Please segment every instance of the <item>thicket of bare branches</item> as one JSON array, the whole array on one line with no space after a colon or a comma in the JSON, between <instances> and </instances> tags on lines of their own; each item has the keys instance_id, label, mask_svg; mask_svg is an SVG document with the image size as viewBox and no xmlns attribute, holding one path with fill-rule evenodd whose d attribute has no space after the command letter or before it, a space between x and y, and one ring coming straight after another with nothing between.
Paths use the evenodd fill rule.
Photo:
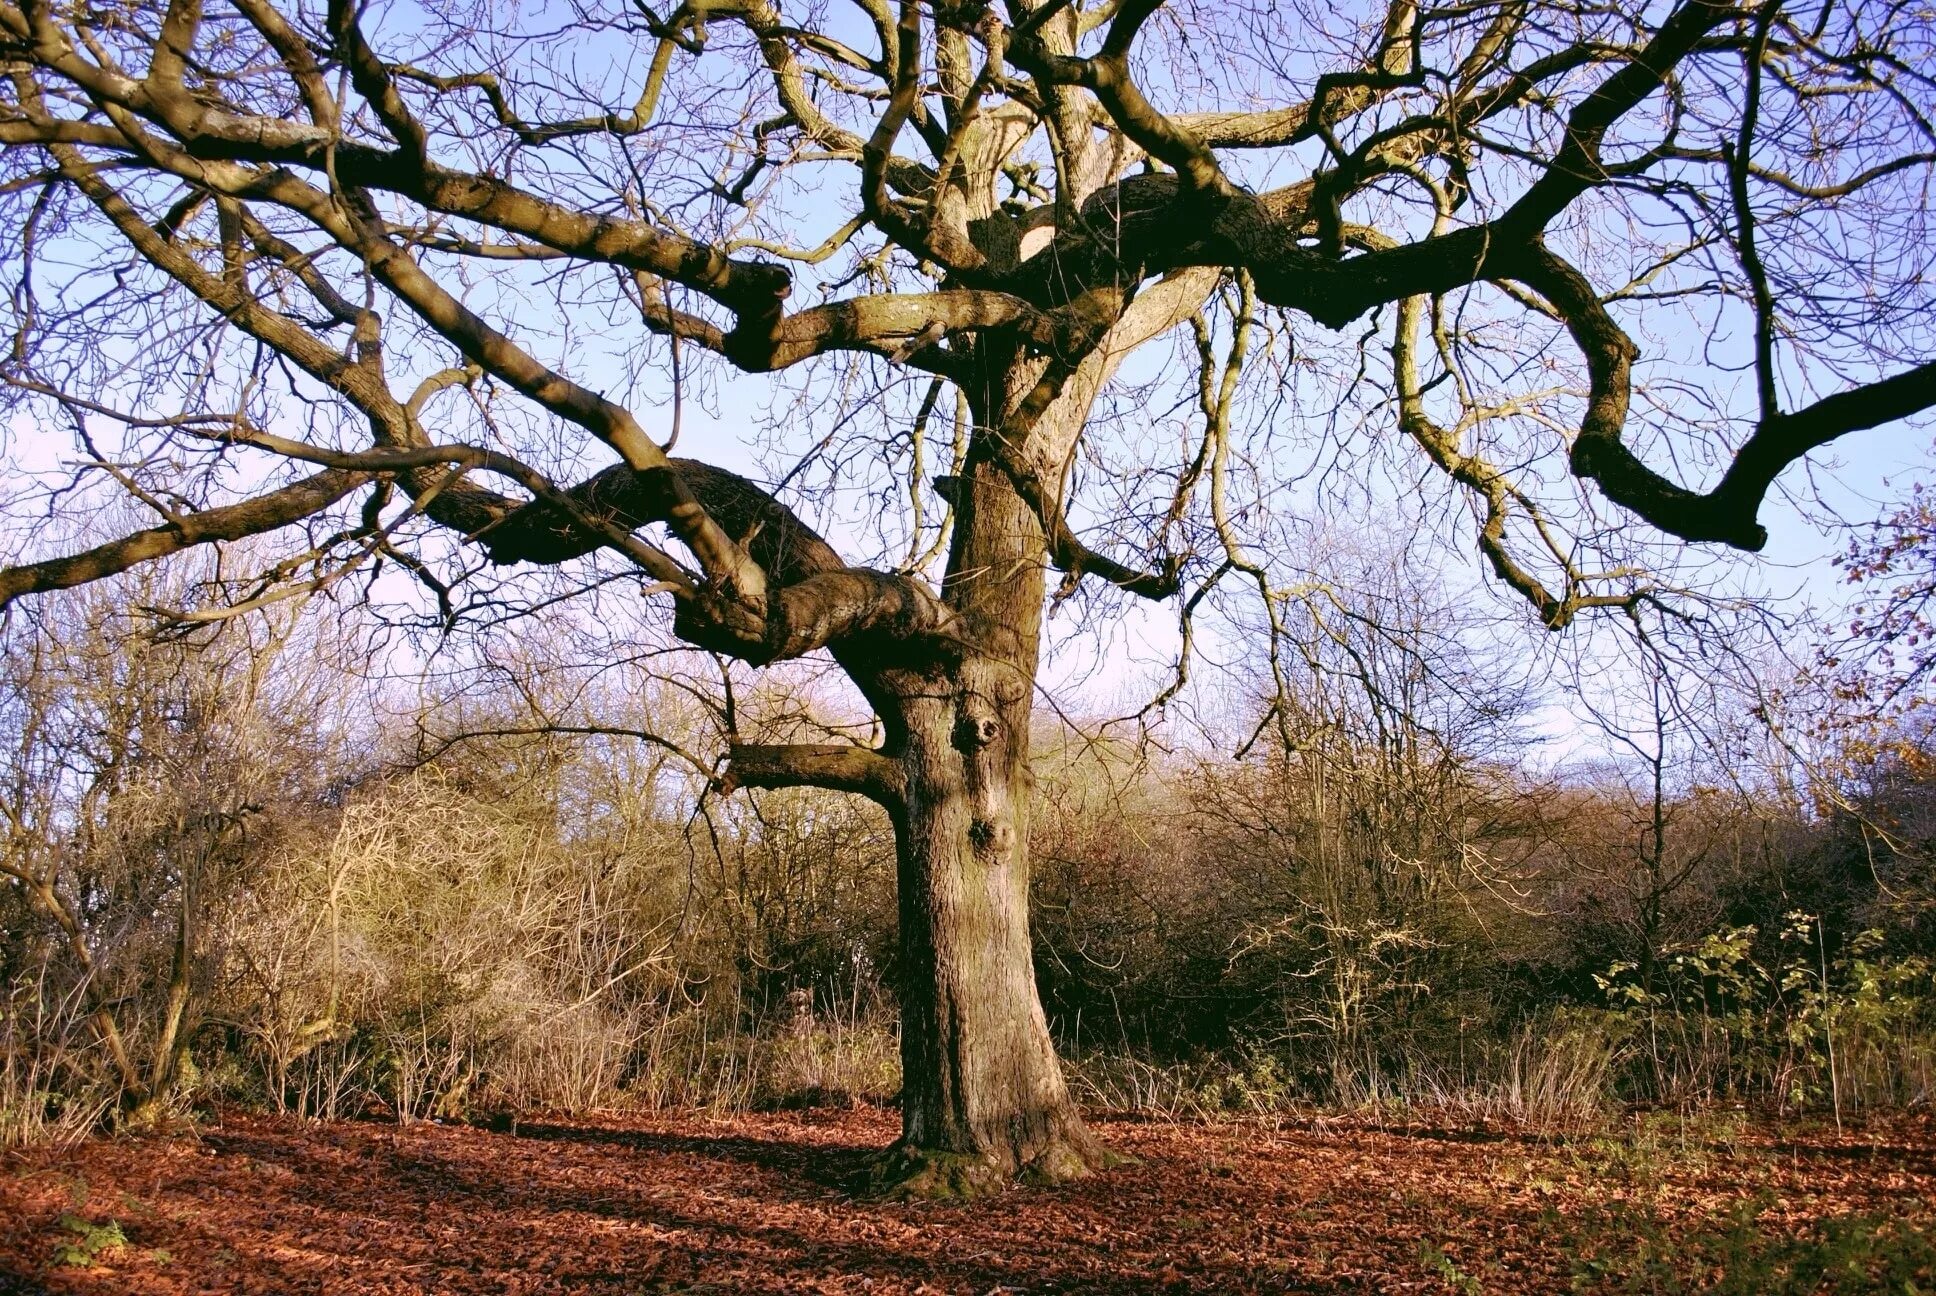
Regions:
<instances>
[{"instance_id":1,"label":"thicket of bare branches","mask_svg":"<svg viewBox=\"0 0 1936 1296\"><path fill-rule=\"evenodd\" d=\"M721 799L668 744L702 745L710 719L670 685L629 701L572 695L538 646L471 679L466 698L426 698L343 670L341 647L286 618L270 643L235 621L189 640L155 641L112 600L68 595L6 636L7 833L0 904L0 1131L9 1141L176 1118L224 1101L319 1117L498 1118L554 1109L888 1101L898 1092L894 846L887 818L857 799L797 788ZM1290 626L1310 655L1294 708L1264 689L1232 698L1220 722L1228 754L1153 754L1135 742L1060 728L1039 735L1033 951L1052 1030L1089 1100L1173 1112L1406 1102L1461 1114L1576 1126L1604 1120L1617 1100L1746 1101L1788 1109L1926 1104L1935 1064L1935 817L1924 744L1908 731L1880 750L1862 728L1831 783L1806 783L1776 743L1751 760L1650 689L1601 762L1543 770L1527 761L1527 702L1493 690L1497 662L1437 638L1448 614L1425 589L1399 585L1357 622ZM791 706L769 714L777 736L798 721Z\"/></svg>"}]
</instances>

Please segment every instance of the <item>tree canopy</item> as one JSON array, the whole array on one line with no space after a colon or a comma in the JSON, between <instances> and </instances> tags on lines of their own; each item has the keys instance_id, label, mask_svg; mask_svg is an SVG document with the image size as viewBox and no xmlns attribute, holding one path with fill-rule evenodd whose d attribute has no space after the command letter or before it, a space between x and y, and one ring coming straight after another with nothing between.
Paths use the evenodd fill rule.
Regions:
<instances>
[{"instance_id":1,"label":"tree canopy","mask_svg":"<svg viewBox=\"0 0 1936 1296\"><path fill-rule=\"evenodd\" d=\"M1035 378L979 441L1043 521L1057 566L1156 596L1232 555L1176 529L1205 483L1204 452L1166 469L1174 498L1137 500L1129 544L1093 544L1070 524L1074 434L1038 430L1043 410L1099 388L1132 345L1199 312L1217 275L1244 275L1258 304L1333 331L1373 315L1390 355L1368 358L1379 411L1480 502L1479 542L1496 573L1556 624L1623 581L1571 565L1569 542L1546 532L1538 460L1564 463L1608 499L1676 537L1759 547L1761 500L1784 467L1838 436L1916 412L1936 398L1927 322L1928 26L1903 5L1680 4L1631 15L1575 4L1222 9L1131 5L815 7L790 16L756 3L561 8L133 5L105 11L34 4L0 10L12 67L3 122L15 290L9 384L21 399L127 428L115 462L162 513L155 532L6 572L5 597L85 580L171 550L290 525L378 483L401 483L415 512L480 541L497 562L557 562L608 545L665 583L701 638L756 660L801 654L871 625L920 636L947 620L918 579L852 568L718 474L670 462L574 342L616 320L620 369L695 351L759 372L853 352L961 381L973 339L1004 339L1034 361ZM1636 374L1704 347L1717 383L1652 393ZM563 430L605 443L618 465L574 482ZM529 403L526 435L456 397L478 387ZM334 560L400 530L373 514L334 545ZM258 450L321 470L274 484ZM690 561L633 532L663 521ZM1552 387L1508 391L1515 374L1562 371ZM1553 323L1578 353L1559 365Z\"/></svg>"}]
</instances>

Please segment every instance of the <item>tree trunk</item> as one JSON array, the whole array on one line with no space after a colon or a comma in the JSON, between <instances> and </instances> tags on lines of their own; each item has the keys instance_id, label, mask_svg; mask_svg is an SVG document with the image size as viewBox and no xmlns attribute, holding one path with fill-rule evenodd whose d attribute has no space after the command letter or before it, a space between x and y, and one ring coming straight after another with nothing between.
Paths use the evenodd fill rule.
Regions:
<instances>
[{"instance_id":1,"label":"tree trunk","mask_svg":"<svg viewBox=\"0 0 1936 1296\"><path fill-rule=\"evenodd\" d=\"M954 696L933 697L909 706L905 805L897 817L899 906L902 960L903 1136L893 1170L906 1191L922 1195L971 1196L1021 1177L1044 1182L1076 1178L1102 1165L1105 1153L1084 1127L1065 1087L1036 988L1029 923L1027 700L1001 707L971 685Z\"/></svg>"},{"instance_id":2,"label":"tree trunk","mask_svg":"<svg viewBox=\"0 0 1936 1296\"><path fill-rule=\"evenodd\" d=\"M1084 1126L1063 1081L1035 983L1029 917L1030 721L1045 576L1041 526L1004 477L989 464L970 464L956 490L958 525L946 596L969 623L976 651L938 671L896 683L886 753L897 760L904 783L896 819L902 976L903 1135L888 1168L903 1193L965 1198L1021 1178L1046 1183L1080 1177L1105 1164L1107 1154Z\"/></svg>"},{"instance_id":3,"label":"tree trunk","mask_svg":"<svg viewBox=\"0 0 1936 1296\"><path fill-rule=\"evenodd\" d=\"M940 595L943 615L924 614L919 635L882 633L870 622L829 643L836 658L875 709L885 731L879 747L734 744L724 787L816 786L868 795L887 808L897 831L904 1135L884 1164L882 1185L910 1195L965 1198L1023 1179L1052 1182L1083 1176L1111 1159L1084 1126L1064 1083L1035 983L1029 915L1030 723L1051 554L1042 518L1058 519L1061 477L1096 392L1134 346L1194 311L1215 282L1207 276L1151 294L1073 371L1059 371L1012 339L958 342L957 383L975 419L965 458L955 473L934 483L952 505L952 543ZM827 572L842 566L832 548L777 507L760 519L776 575ZM697 644L712 630L690 617L681 633Z\"/></svg>"}]
</instances>

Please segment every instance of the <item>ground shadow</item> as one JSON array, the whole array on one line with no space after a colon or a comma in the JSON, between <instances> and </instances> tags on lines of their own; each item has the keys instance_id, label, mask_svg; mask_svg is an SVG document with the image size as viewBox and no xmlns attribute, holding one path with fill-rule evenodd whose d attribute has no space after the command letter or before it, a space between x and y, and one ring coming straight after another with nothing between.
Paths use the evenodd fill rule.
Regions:
<instances>
[{"instance_id":1,"label":"ground shadow","mask_svg":"<svg viewBox=\"0 0 1936 1296\"><path fill-rule=\"evenodd\" d=\"M853 1199L866 1198L888 1144L853 1141L830 1143L758 1138L738 1135L715 1135L617 1129L544 1121L518 1123L513 1138L584 1145L615 1146L652 1154L727 1161L746 1165Z\"/></svg>"}]
</instances>

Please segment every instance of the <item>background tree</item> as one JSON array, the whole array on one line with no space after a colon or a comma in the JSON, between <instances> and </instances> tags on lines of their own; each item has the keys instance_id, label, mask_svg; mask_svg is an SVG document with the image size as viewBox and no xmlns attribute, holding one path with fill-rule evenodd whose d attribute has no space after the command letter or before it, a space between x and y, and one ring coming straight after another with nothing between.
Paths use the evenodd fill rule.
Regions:
<instances>
[{"instance_id":1,"label":"background tree","mask_svg":"<svg viewBox=\"0 0 1936 1296\"><path fill-rule=\"evenodd\" d=\"M292 617L256 618L200 643L152 642L129 614L102 590L50 611L41 633L0 639L0 732L6 744L8 777L0 803L0 880L27 911L9 924L10 953L47 967L53 997L84 1007L91 1051L105 1060L113 1100L136 1123L162 1116L193 1068L189 1052L211 992L223 897L248 885L253 862L294 825L286 807L317 797L318 789L297 770L320 766L319 754L345 727L300 660L285 660ZM91 1080L78 1066L61 1081L71 1093L93 1096Z\"/></svg>"},{"instance_id":2,"label":"background tree","mask_svg":"<svg viewBox=\"0 0 1936 1296\"><path fill-rule=\"evenodd\" d=\"M1602 517L1601 497L1671 537L1758 549L1762 500L1783 468L1829 441L1936 403L1926 266L1930 28L1898 5L1697 1L1627 13L1562 2L1192 10L1153 1L778 9L766 1L575 6L568 15L240 0L92 8L0 0L13 347L4 372L26 419L70 419L88 484L117 486L159 516L155 525L86 549L43 527L0 579L0 601L89 581L192 546L274 531L301 536L267 567L225 574L186 626L299 593L343 593L384 567L415 577L449 629L551 606L561 593L472 565L562 567L567 585L606 597L628 562L687 644L756 667L825 651L875 713L870 741L730 746L722 786L836 788L879 801L898 836L905 1177L914 1190L968 1191L1023 1171L1060 1179L1102 1163L1067 1096L1035 991L1027 923L1030 718L1051 569L1063 598L1088 582L1198 612L1229 582L1257 599L1282 687L1285 583L1276 424L1390 425L1472 499L1485 563L1549 625L1665 600L1645 536ZM903 369L929 376L891 462L908 471L908 518L875 566L848 561L783 498L816 481L829 512L878 479L852 445L770 491L716 463L670 456L700 356L746 372L815 365L893 423ZM1135 349L1193 320L1202 429L1166 461L1133 437L1104 440ZM929 429L954 405L956 438L937 525L925 500ZM641 421L661 363L676 396L664 444ZM94 497L67 484L12 503L69 518ZM1359 499L1345 472L1323 479L1319 508Z\"/></svg>"},{"instance_id":3,"label":"background tree","mask_svg":"<svg viewBox=\"0 0 1936 1296\"><path fill-rule=\"evenodd\" d=\"M1922 483L1914 483L1905 502L1874 525L1860 528L1840 560L1848 580L1863 592L1844 640L1826 662L1837 700L1853 717L1869 720L1914 714L1925 702L1928 682L1936 667L1936 627L1931 620L1931 600L1936 597L1936 502Z\"/></svg>"}]
</instances>

